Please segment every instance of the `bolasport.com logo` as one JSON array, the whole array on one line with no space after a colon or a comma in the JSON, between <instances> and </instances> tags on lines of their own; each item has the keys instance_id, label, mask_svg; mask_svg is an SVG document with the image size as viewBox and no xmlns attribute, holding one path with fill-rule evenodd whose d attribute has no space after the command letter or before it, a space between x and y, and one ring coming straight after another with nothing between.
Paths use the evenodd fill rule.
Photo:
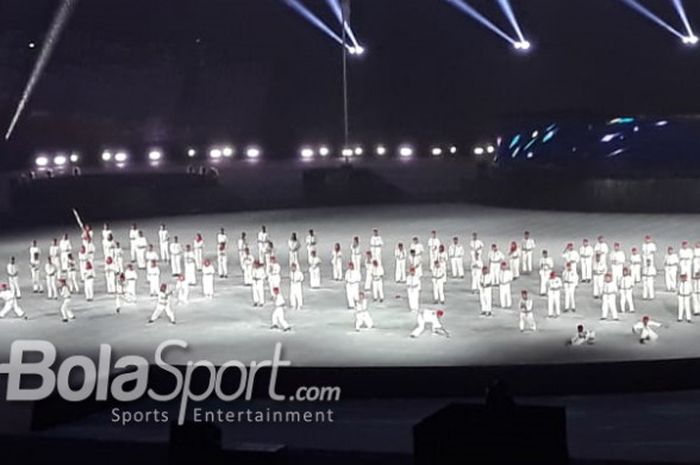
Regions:
<instances>
[{"instance_id":1,"label":"bolasport.com logo","mask_svg":"<svg viewBox=\"0 0 700 465\"><path fill-rule=\"evenodd\" d=\"M333 421L333 409L309 410L289 408L289 403L327 403L340 401L341 389L337 386L300 386L290 395L279 394L277 386L280 369L292 366L292 361L282 359L282 343L276 343L271 360L251 361L249 365L237 360L231 360L217 366L208 360L188 361L180 367L166 362L165 357L175 351L184 351L189 347L186 341L174 339L165 341L155 349L153 366L144 356L126 355L112 361L112 347L107 344L100 345L97 361L83 355L73 355L57 363L57 349L51 342L43 340L17 340L12 343L8 363L0 363L0 375L7 375L6 401L37 401L45 399L55 393L67 402L79 402L93 399L99 402L114 401L126 403L142 400L145 396L158 403L176 403L177 424L182 425L186 419L197 422L246 422L251 423L280 422L312 423ZM268 373L267 397L282 408L230 410L222 409L208 410L196 405L213 398L225 403L237 401L251 401L256 385L256 377L262 370ZM130 411L114 407L111 411L111 422L123 424L149 422L170 422L169 410L159 409ZM161 370L161 374L169 378L169 389L149 387L150 370ZM199 382L194 386L195 372ZM27 383L28 378L35 382Z\"/></svg>"}]
</instances>

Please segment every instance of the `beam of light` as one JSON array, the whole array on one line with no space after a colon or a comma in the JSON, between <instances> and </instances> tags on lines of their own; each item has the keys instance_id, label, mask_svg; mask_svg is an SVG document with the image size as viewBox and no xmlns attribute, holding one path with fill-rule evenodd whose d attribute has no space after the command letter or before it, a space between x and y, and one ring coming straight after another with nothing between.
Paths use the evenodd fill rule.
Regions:
<instances>
[{"instance_id":1,"label":"beam of light","mask_svg":"<svg viewBox=\"0 0 700 465\"><path fill-rule=\"evenodd\" d=\"M688 37L691 37L695 35L693 30L687 17L686 12L681 0L673 0L673 3L688 33Z\"/></svg>"},{"instance_id":2,"label":"beam of light","mask_svg":"<svg viewBox=\"0 0 700 465\"><path fill-rule=\"evenodd\" d=\"M345 29L348 36L352 42L356 49L359 47L359 43L356 38L347 20L343 23L343 21L340 0L325 0L337 18L339 23L341 23Z\"/></svg>"},{"instance_id":3,"label":"beam of light","mask_svg":"<svg viewBox=\"0 0 700 465\"><path fill-rule=\"evenodd\" d=\"M498 0L499 5L510 22L519 38L521 43L526 42L520 26L514 13L511 5L509 0Z\"/></svg>"},{"instance_id":4,"label":"beam of light","mask_svg":"<svg viewBox=\"0 0 700 465\"><path fill-rule=\"evenodd\" d=\"M78 0L63 0L56 13L53 19L49 30L44 40L43 46L37 59L29 79L26 85L13 117L5 135L5 141L9 140L18 121L30 98L32 93L48 62L62 31L70 16L71 11Z\"/></svg>"},{"instance_id":5,"label":"beam of light","mask_svg":"<svg viewBox=\"0 0 700 465\"><path fill-rule=\"evenodd\" d=\"M636 0L620 0L628 6L671 33L683 40L684 39L684 35L658 16L652 12L647 8L641 4Z\"/></svg>"},{"instance_id":6,"label":"beam of light","mask_svg":"<svg viewBox=\"0 0 700 465\"><path fill-rule=\"evenodd\" d=\"M514 39L507 34L487 18L470 5L463 0L444 0L448 3L470 16L514 46L522 42Z\"/></svg>"},{"instance_id":7,"label":"beam of light","mask_svg":"<svg viewBox=\"0 0 700 465\"><path fill-rule=\"evenodd\" d=\"M286 4L311 24L313 25L323 32L339 44L343 45L342 39L334 31L312 12L307 8L298 0L283 0L285 4ZM345 44L346 48L355 50L353 49L355 48Z\"/></svg>"}]
</instances>

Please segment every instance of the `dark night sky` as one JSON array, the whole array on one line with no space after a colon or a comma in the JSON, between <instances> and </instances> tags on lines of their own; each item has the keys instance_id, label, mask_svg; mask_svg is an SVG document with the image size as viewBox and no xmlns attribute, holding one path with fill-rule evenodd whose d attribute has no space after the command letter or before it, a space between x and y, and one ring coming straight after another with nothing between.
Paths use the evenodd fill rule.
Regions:
<instances>
[{"instance_id":1,"label":"dark night sky","mask_svg":"<svg viewBox=\"0 0 700 465\"><path fill-rule=\"evenodd\" d=\"M12 157L49 147L88 147L97 149L105 144L123 144L135 149L155 143L175 147L224 141L261 143L272 156L290 152L306 141L336 142L341 135L340 46L300 18L280 0L84 0L79 3L11 144L1 149ZM361 59L351 61L351 123L354 140L365 142L410 140L425 144L443 140L468 142L515 119L566 112L679 114L700 112L700 47L683 47L679 40L615 0L511 0L534 50L526 55L516 54L505 42L442 0L353 0L352 27L369 52ZM39 48L28 49L31 40L40 42L58 2L54 0L0 0L0 125L4 133ZM494 1L476 0L470 2L510 33L511 29ZM643 2L678 28L682 26L669 1L649 0ZM338 30L324 0L308 0L304 2ZM700 29L700 1L685 1L690 20Z\"/></svg>"}]
</instances>

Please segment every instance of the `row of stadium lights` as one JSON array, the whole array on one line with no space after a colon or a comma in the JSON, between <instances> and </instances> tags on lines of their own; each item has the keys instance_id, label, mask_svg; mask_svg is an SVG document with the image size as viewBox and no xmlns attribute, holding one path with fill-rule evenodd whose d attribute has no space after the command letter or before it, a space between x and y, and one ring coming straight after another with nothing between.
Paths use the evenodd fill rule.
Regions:
<instances>
[{"instance_id":1,"label":"row of stadium lights","mask_svg":"<svg viewBox=\"0 0 700 465\"><path fill-rule=\"evenodd\" d=\"M313 147L311 146L305 146L300 149L299 153L302 160L313 160L317 155L323 158L331 156L331 150L326 146ZM360 157L364 155L365 151L363 147L358 145L353 147L345 147L339 152L342 158ZM431 155L437 157L447 154L455 155L458 151L456 145L452 145L448 147L433 146L430 150ZM409 158L413 156L416 150L413 146L406 144L402 144L395 150L399 157L404 158ZM384 145L381 144L374 147L374 154L380 157L388 155L389 149Z\"/></svg>"}]
</instances>

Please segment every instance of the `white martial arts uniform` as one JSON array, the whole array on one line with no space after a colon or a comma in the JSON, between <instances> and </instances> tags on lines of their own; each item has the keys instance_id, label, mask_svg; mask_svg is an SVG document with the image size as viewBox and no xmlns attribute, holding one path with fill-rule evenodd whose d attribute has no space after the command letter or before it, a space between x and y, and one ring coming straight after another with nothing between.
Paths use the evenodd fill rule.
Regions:
<instances>
[{"instance_id":1,"label":"white martial arts uniform","mask_svg":"<svg viewBox=\"0 0 700 465\"><path fill-rule=\"evenodd\" d=\"M656 266L655 268L653 261L650 260L648 265L644 267L642 273L643 295L643 299L648 300L653 300L655 296L655 292L654 288L655 284L655 278L657 274Z\"/></svg>"},{"instance_id":2,"label":"white martial arts uniform","mask_svg":"<svg viewBox=\"0 0 700 465\"><path fill-rule=\"evenodd\" d=\"M149 322L153 322L159 318L164 312L171 323L176 324L175 315L171 307L170 298L170 292L165 291L165 292L159 290L156 308L149 320Z\"/></svg>"},{"instance_id":3,"label":"white martial arts uniform","mask_svg":"<svg viewBox=\"0 0 700 465\"><path fill-rule=\"evenodd\" d=\"M253 271L254 259L252 255L248 253L249 254L245 254L241 262L242 266L243 276L243 284L246 286L253 286Z\"/></svg>"},{"instance_id":4,"label":"white martial arts uniform","mask_svg":"<svg viewBox=\"0 0 700 465\"><path fill-rule=\"evenodd\" d=\"M518 279L520 277L521 265L521 249L517 247L509 249L509 269L511 270L514 279Z\"/></svg>"},{"instance_id":5,"label":"white martial arts uniform","mask_svg":"<svg viewBox=\"0 0 700 465\"><path fill-rule=\"evenodd\" d=\"M612 277L614 282L619 284L620 279L622 278L624 265L626 259L625 254L622 250L614 250L610 255L611 267L611 271Z\"/></svg>"},{"instance_id":6,"label":"white martial arts uniform","mask_svg":"<svg viewBox=\"0 0 700 465\"><path fill-rule=\"evenodd\" d=\"M43 285L41 281L40 262L38 258L36 259L32 258L30 261L30 267L32 283L32 289L34 293L39 293L43 292Z\"/></svg>"},{"instance_id":7,"label":"white martial arts uniform","mask_svg":"<svg viewBox=\"0 0 700 465\"><path fill-rule=\"evenodd\" d=\"M374 260L378 260L381 265L382 262L382 249L384 244L381 236L377 235L372 235L370 239L370 249L371 255Z\"/></svg>"},{"instance_id":8,"label":"white martial arts uniform","mask_svg":"<svg viewBox=\"0 0 700 465\"><path fill-rule=\"evenodd\" d=\"M372 295L374 301L378 300L383 303L384 299L384 288L383 283L384 273L384 269L381 263L379 261L376 267L373 265L370 269L370 273L372 281Z\"/></svg>"},{"instance_id":9,"label":"white martial arts uniform","mask_svg":"<svg viewBox=\"0 0 700 465\"><path fill-rule=\"evenodd\" d=\"M305 242L307 250L307 261L310 262L312 252L317 250L317 238L315 234L307 234L306 239L305 237Z\"/></svg>"},{"instance_id":10,"label":"white martial arts uniform","mask_svg":"<svg viewBox=\"0 0 700 465\"><path fill-rule=\"evenodd\" d=\"M361 249L359 244L360 243L356 244L352 243L350 249L351 247L351 260L356 271L360 272L361 268L362 260L362 254Z\"/></svg>"},{"instance_id":11,"label":"white martial arts uniform","mask_svg":"<svg viewBox=\"0 0 700 465\"><path fill-rule=\"evenodd\" d=\"M254 266L251 273L252 285L252 290L253 302L254 306L263 306L265 302L264 282L266 275L265 270L263 266Z\"/></svg>"},{"instance_id":12,"label":"white martial arts uniform","mask_svg":"<svg viewBox=\"0 0 700 465\"><path fill-rule=\"evenodd\" d=\"M183 305L187 304L189 300L189 286L184 279L178 279L176 286L177 300L178 304Z\"/></svg>"},{"instance_id":13,"label":"white martial arts uniform","mask_svg":"<svg viewBox=\"0 0 700 465\"><path fill-rule=\"evenodd\" d=\"M503 254L500 250L496 249L496 250L491 249L488 254L490 273L493 279L493 284L495 285L499 284L499 273L501 264L505 258Z\"/></svg>"},{"instance_id":14,"label":"white martial arts uniform","mask_svg":"<svg viewBox=\"0 0 700 465\"><path fill-rule=\"evenodd\" d=\"M161 258L165 261L170 259L170 250L169 237L169 233L167 229L160 229L158 232L159 243L160 253Z\"/></svg>"},{"instance_id":15,"label":"white martial arts uniform","mask_svg":"<svg viewBox=\"0 0 700 465\"><path fill-rule=\"evenodd\" d=\"M110 239L110 236L112 236L112 231L108 228L102 230L102 246L103 256L105 259L109 256L111 256L111 249L113 245L113 239Z\"/></svg>"},{"instance_id":16,"label":"white martial arts uniform","mask_svg":"<svg viewBox=\"0 0 700 465\"><path fill-rule=\"evenodd\" d=\"M135 302L136 298L137 284L137 279L138 275L135 269L128 269L124 271L125 283L125 287L124 291L126 300L131 302Z\"/></svg>"},{"instance_id":17,"label":"white martial arts uniform","mask_svg":"<svg viewBox=\"0 0 700 465\"><path fill-rule=\"evenodd\" d=\"M512 308L512 298L511 287L513 279L513 273L511 269L508 268L499 270L499 302L501 308Z\"/></svg>"},{"instance_id":18,"label":"white martial arts uniform","mask_svg":"<svg viewBox=\"0 0 700 465\"><path fill-rule=\"evenodd\" d=\"M171 271L172 275L178 275L182 274L182 245L178 242L174 242L170 244L170 255Z\"/></svg>"},{"instance_id":19,"label":"white martial arts uniform","mask_svg":"<svg viewBox=\"0 0 700 465\"><path fill-rule=\"evenodd\" d=\"M60 290L60 296L64 299L60 308L60 314L64 323L70 319L74 319L75 317L71 309L71 293L69 288L67 285L63 285Z\"/></svg>"},{"instance_id":20,"label":"white martial arts uniform","mask_svg":"<svg viewBox=\"0 0 700 465\"><path fill-rule=\"evenodd\" d=\"M372 278L371 273L372 263L372 259L371 257L365 258L364 263L365 278L364 279L364 291L368 293L371 291Z\"/></svg>"},{"instance_id":21,"label":"white martial arts uniform","mask_svg":"<svg viewBox=\"0 0 700 465\"><path fill-rule=\"evenodd\" d=\"M593 259L594 251L592 246L588 245L586 246L582 245L579 250L580 261L581 265L581 278L582 282L590 282L593 278Z\"/></svg>"},{"instance_id":22,"label":"white martial arts uniform","mask_svg":"<svg viewBox=\"0 0 700 465\"><path fill-rule=\"evenodd\" d=\"M548 312L548 316L551 317L559 316L561 313L561 298L562 280L557 275L556 277L548 279L547 284Z\"/></svg>"},{"instance_id":23,"label":"white martial arts uniform","mask_svg":"<svg viewBox=\"0 0 700 465\"><path fill-rule=\"evenodd\" d=\"M60 259L61 253L59 247L57 243L52 243L49 248L49 257L54 266L56 266L57 272L61 271L60 270L60 264L61 266Z\"/></svg>"},{"instance_id":24,"label":"white martial arts uniform","mask_svg":"<svg viewBox=\"0 0 700 465\"><path fill-rule=\"evenodd\" d=\"M107 291L108 294L114 294L116 291L116 282L118 270L116 263L113 260L111 264L105 263L105 275Z\"/></svg>"},{"instance_id":25,"label":"white martial arts uniform","mask_svg":"<svg viewBox=\"0 0 700 465\"><path fill-rule=\"evenodd\" d=\"M68 256L72 251L72 245L69 239L64 238L59 242L60 260L60 272L66 272L68 268Z\"/></svg>"},{"instance_id":26,"label":"white martial arts uniform","mask_svg":"<svg viewBox=\"0 0 700 465\"><path fill-rule=\"evenodd\" d=\"M655 266L655 256L657 249L655 242L646 242L646 241L642 244L642 248L641 252L643 260L645 261L649 258Z\"/></svg>"},{"instance_id":27,"label":"white martial arts uniform","mask_svg":"<svg viewBox=\"0 0 700 465\"><path fill-rule=\"evenodd\" d=\"M137 267L140 269L145 269L147 264L146 259L146 253L148 248L148 244L147 240L143 235L139 235L139 237L135 240L136 254Z\"/></svg>"},{"instance_id":28,"label":"white martial arts uniform","mask_svg":"<svg viewBox=\"0 0 700 465\"><path fill-rule=\"evenodd\" d=\"M204 264L202 268L202 277L203 295L207 298L212 299L214 296L214 279L216 271L213 265L210 262L208 265Z\"/></svg>"},{"instance_id":29,"label":"white martial arts uniform","mask_svg":"<svg viewBox=\"0 0 700 465\"><path fill-rule=\"evenodd\" d=\"M427 242L427 246L429 253L429 257L431 266L437 258L437 256L441 242L439 238L435 237L430 237Z\"/></svg>"},{"instance_id":30,"label":"white martial arts uniform","mask_svg":"<svg viewBox=\"0 0 700 465\"><path fill-rule=\"evenodd\" d=\"M303 306L303 291L302 284L304 280L304 276L302 272L298 270L290 272L290 304L293 309L300 310Z\"/></svg>"},{"instance_id":31,"label":"white martial arts uniform","mask_svg":"<svg viewBox=\"0 0 700 465\"><path fill-rule=\"evenodd\" d=\"M689 279L684 280L680 280L678 284L678 321L681 321L685 318L689 323L691 320L691 299L693 291L692 283Z\"/></svg>"},{"instance_id":32,"label":"white martial arts uniform","mask_svg":"<svg viewBox=\"0 0 700 465\"><path fill-rule=\"evenodd\" d=\"M248 246L246 239L243 238L239 238L237 242L237 246L239 261L239 265L243 270L244 264L244 259L246 255L246 250Z\"/></svg>"},{"instance_id":33,"label":"white martial arts uniform","mask_svg":"<svg viewBox=\"0 0 700 465\"><path fill-rule=\"evenodd\" d=\"M527 239L523 239L521 246L522 254L522 270L524 273L528 273L532 272L533 268L533 253L536 246L535 240L531 237Z\"/></svg>"},{"instance_id":34,"label":"white martial arts uniform","mask_svg":"<svg viewBox=\"0 0 700 465\"><path fill-rule=\"evenodd\" d=\"M342 251L333 249L331 253L331 260L333 280L337 281L341 281L343 278L342 266L343 262L343 258Z\"/></svg>"},{"instance_id":35,"label":"white martial arts uniform","mask_svg":"<svg viewBox=\"0 0 700 465\"><path fill-rule=\"evenodd\" d=\"M274 300L274 294L273 290L276 288L281 289L281 265L275 261L270 263L267 267L267 275L269 290Z\"/></svg>"},{"instance_id":36,"label":"white martial arts uniform","mask_svg":"<svg viewBox=\"0 0 700 465\"><path fill-rule=\"evenodd\" d=\"M418 278L422 278L423 273L422 272L422 262L421 255L415 254L413 255L409 254L408 259L408 265L409 269L411 268L415 268L415 274Z\"/></svg>"},{"instance_id":37,"label":"white martial arts uniform","mask_svg":"<svg viewBox=\"0 0 700 465\"><path fill-rule=\"evenodd\" d=\"M50 264L48 261L45 265L45 273L46 279L47 297L50 299L58 299L57 282L57 268L52 261Z\"/></svg>"},{"instance_id":38,"label":"white martial arts uniform","mask_svg":"<svg viewBox=\"0 0 700 465\"><path fill-rule=\"evenodd\" d=\"M190 285L196 285L196 262L194 250L189 250L185 250L183 257L184 257L185 274L185 281Z\"/></svg>"},{"instance_id":39,"label":"white martial arts uniform","mask_svg":"<svg viewBox=\"0 0 700 465\"><path fill-rule=\"evenodd\" d=\"M78 267L80 275L80 279L84 281L85 277L85 273L86 263L89 261L87 252L85 251L81 248L79 252L78 253L78 262L79 266Z\"/></svg>"},{"instance_id":40,"label":"white martial arts uniform","mask_svg":"<svg viewBox=\"0 0 700 465\"><path fill-rule=\"evenodd\" d=\"M572 249L573 250L565 250L562 255L565 264L570 263L572 264L572 268L575 272L578 270L578 265L580 261L580 255L576 250Z\"/></svg>"},{"instance_id":41,"label":"white martial arts uniform","mask_svg":"<svg viewBox=\"0 0 700 465\"><path fill-rule=\"evenodd\" d=\"M407 256L406 249L400 249L397 247L394 252L395 262L395 281L398 283L404 283L406 280L406 270Z\"/></svg>"},{"instance_id":42,"label":"white martial arts uniform","mask_svg":"<svg viewBox=\"0 0 700 465\"><path fill-rule=\"evenodd\" d=\"M17 317L23 318L27 317L25 313L18 304L16 296L11 289L7 288L0 292L0 300L3 300L4 302L2 309L0 312L0 318L4 318L10 311L13 311Z\"/></svg>"},{"instance_id":43,"label":"white martial arts uniform","mask_svg":"<svg viewBox=\"0 0 700 465\"><path fill-rule=\"evenodd\" d=\"M257 235L257 240L258 258L261 262L263 259L265 250L269 237L267 232L260 230Z\"/></svg>"},{"instance_id":44,"label":"white martial arts uniform","mask_svg":"<svg viewBox=\"0 0 700 465\"><path fill-rule=\"evenodd\" d=\"M610 314L614 320L618 320L618 315L616 301L616 296L618 291L618 287L614 280L609 282L605 281L602 287L602 312L601 319L607 319Z\"/></svg>"},{"instance_id":45,"label":"white martial arts uniform","mask_svg":"<svg viewBox=\"0 0 700 465\"><path fill-rule=\"evenodd\" d=\"M418 262L422 263L422 257L424 252L424 248L422 244L419 242L412 242L409 247L409 260L410 258L410 253L411 251L415 251L415 255Z\"/></svg>"},{"instance_id":46,"label":"white martial arts uniform","mask_svg":"<svg viewBox=\"0 0 700 465\"><path fill-rule=\"evenodd\" d=\"M85 297L88 302L92 301L94 298L94 290L95 272L94 268L90 268L85 270L84 289Z\"/></svg>"},{"instance_id":47,"label":"white martial arts uniform","mask_svg":"<svg viewBox=\"0 0 700 465\"><path fill-rule=\"evenodd\" d=\"M693 250L693 261L692 272L693 276L696 273L700 272L700 247L696 245Z\"/></svg>"},{"instance_id":48,"label":"white martial arts uniform","mask_svg":"<svg viewBox=\"0 0 700 465\"><path fill-rule=\"evenodd\" d=\"M204 240L195 238L193 242L193 248L195 263L196 270L201 270L203 266L203 258Z\"/></svg>"},{"instance_id":49,"label":"white martial arts uniform","mask_svg":"<svg viewBox=\"0 0 700 465\"><path fill-rule=\"evenodd\" d=\"M602 255L600 260L593 263L593 296L596 298L602 295L605 274L607 273L607 266L606 262L602 260Z\"/></svg>"},{"instance_id":50,"label":"white martial arts uniform","mask_svg":"<svg viewBox=\"0 0 700 465\"><path fill-rule=\"evenodd\" d=\"M368 310L368 301L366 297L362 298L362 296L358 301L356 305L355 314L355 327L356 331L360 331L363 326L368 329L372 328L374 324L370 314Z\"/></svg>"},{"instance_id":51,"label":"white martial arts uniform","mask_svg":"<svg viewBox=\"0 0 700 465\"><path fill-rule=\"evenodd\" d=\"M320 258L316 255L309 258L309 282L310 288L315 289L320 288L321 284L321 262Z\"/></svg>"},{"instance_id":52,"label":"white martial arts uniform","mask_svg":"<svg viewBox=\"0 0 700 465\"><path fill-rule=\"evenodd\" d=\"M271 319L271 329L279 328L285 331L289 330L292 327L286 322L285 314L286 302L280 291L274 298L274 308Z\"/></svg>"},{"instance_id":53,"label":"white martial arts uniform","mask_svg":"<svg viewBox=\"0 0 700 465\"><path fill-rule=\"evenodd\" d=\"M484 258L482 254L484 245L480 239L472 239L469 244L470 250L470 263L474 262L477 256Z\"/></svg>"},{"instance_id":54,"label":"white martial arts uniform","mask_svg":"<svg viewBox=\"0 0 700 465\"><path fill-rule=\"evenodd\" d=\"M564 294L564 307L565 311L569 311L576 312L576 307L575 293L579 282L579 278L576 270L572 265L571 269L565 269L562 275Z\"/></svg>"},{"instance_id":55,"label":"white martial arts uniform","mask_svg":"<svg viewBox=\"0 0 700 465\"><path fill-rule=\"evenodd\" d=\"M479 291L480 287L479 283L482 275L483 263L479 257L471 262L471 290L474 294Z\"/></svg>"},{"instance_id":56,"label":"white martial arts uniform","mask_svg":"<svg viewBox=\"0 0 700 465\"><path fill-rule=\"evenodd\" d=\"M76 293L80 291L78 280L78 272L76 264L73 258L69 257L67 264L67 283L69 286L72 293Z\"/></svg>"},{"instance_id":57,"label":"white martial arts uniform","mask_svg":"<svg viewBox=\"0 0 700 465\"><path fill-rule=\"evenodd\" d=\"M157 296L160 291L160 270L156 263L156 265L149 264L147 271L147 280L149 284L149 295L153 297Z\"/></svg>"},{"instance_id":58,"label":"white martial arts uniform","mask_svg":"<svg viewBox=\"0 0 700 465\"><path fill-rule=\"evenodd\" d=\"M18 270L16 264L10 262L7 266L7 273L9 285L10 289L17 298L21 298L21 291L19 281Z\"/></svg>"},{"instance_id":59,"label":"white martial arts uniform","mask_svg":"<svg viewBox=\"0 0 700 465\"><path fill-rule=\"evenodd\" d=\"M357 299L358 299L360 289L359 289L361 278L361 274L357 269L353 268L354 269L347 269L345 273L345 279L346 297L348 305L348 308L353 309L355 308Z\"/></svg>"},{"instance_id":60,"label":"white martial arts uniform","mask_svg":"<svg viewBox=\"0 0 700 465\"><path fill-rule=\"evenodd\" d=\"M688 247L681 247L678 252L679 264L679 274L685 274L690 277L692 274L692 264L694 256L693 248Z\"/></svg>"},{"instance_id":61,"label":"white martial arts uniform","mask_svg":"<svg viewBox=\"0 0 700 465\"><path fill-rule=\"evenodd\" d=\"M678 274L679 258L677 254L674 253L665 255L664 262L665 280L666 290L670 292L675 292L677 288L677 278Z\"/></svg>"},{"instance_id":62,"label":"white martial arts uniform","mask_svg":"<svg viewBox=\"0 0 700 465\"><path fill-rule=\"evenodd\" d=\"M135 228L129 229L130 260L131 262L135 262L137 259L137 253L136 242L139 236L139 230Z\"/></svg>"},{"instance_id":63,"label":"white martial arts uniform","mask_svg":"<svg viewBox=\"0 0 700 465\"><path fill-rule=\"evenodd\" d=\"M464 248L460 243L456 244L452 243L449 247L448 251L448 255L450 263L451 271L451 276L454 278L460 278L460 279L464 277L464 265L463 261L464 253Z\"/></svg>"},{"instance_id":64,"label":"white martial arts uniform","mask_svg":"<svg viewBox=\"0 0 700 465\"><path fill-rule=\"evenodd\" d=\"M432 274L433 296L434 302L444 304L445 300L445 295L444 288L446 280L446 270L444 266L432 267Z\"/></svg>"},{"instance_id":65,"label":"white martial arts uniform","mask_svg":"<svg viewBox=\"0 0 700 465\"><path fill-rule=\"evenodd\" d=\"M641 282L642 257L639 253L631 253L629 257L630 265L630 274L634 282L637 283Z\"/></svg>"},{"instance_id":66,"label":"white martial arts uniform","mask_svg":"<svg viewBox=\"0 0 700 465\"><path fill-rule=\"evenodd\" d=\"M448 333L444 329L437 314L437 311L425 309L417 311L417 325L410 335L413 339L419 336L424 332L426 324L431 324L432 334L442 334L448 337Z\"/></svg>"},{"instance_id":67,"label":"white martial arts uniform","mask_svg":"<svg viewBox=\"0 0 700 465\"><path fill-rule=\"evenodd\" d=\"M540 295L544 296L547 292L547 283L550 277L551 272L554 267L553 259L548 256L546 257L541 257L539 263L540 290Z\"/></svg>"},{"instance_id":68,"label":"white martial arts uniform","mask_svg":"<svg viewBox=\"0 0 700 465\"><path fill-rule=\"evenodd\" d=\"M607 265L607 260L609 252L609 247L607 243L598 241L594 246L594 255L600 254L601 256L601 261L605 262Z\"/></svg>"},{"instance_id":69,"label":"white martial arts uniform","mask_svg":"<svg viewBox=\"0 0 700 465\"><path fill-rule=\"evenodd\" d=\"M420 303L421 281L417 274L412 275L408 274L406 282L408 301L409 310L414 311L418 311Z\"/></svg>"},{"instance_id":70,"label":"white martial arts uniform","mask_svg":"<svg viewBox=\"0 0 700 465\"><path fill-rule=\"evenodd\" d=\"M288 263L291 270L292 264L296 264L298 268L300 268L299 255L300 245L298 240L294 240L290 239L288 242L288 259L289 257Z\"/></svg>"},{"instance_id":71,"label":"white martial arts uniform","mask_svg":"<svg viewBox=\"0 0 700 465\"><path fill-rule=\"evenodd\" d=\"M692 281L693 293L692 301L693 309L693 315L700 315L700 277L694 277Z\"/></svg>"},{"instance_id":72,"label":"white martial arts uniform","mask_svg":"<svg viewBox=\"0 0 700 465\"><path fill-rule=\"evenodd\" d=\"M479 282L480 309L482 315L492 316L492 306L493 292L492 294L493 281L492 276L490 272L484 273L482 272Z\"/></svg>"},{"instance_id":73,"label":"white martial arts uniform","mask_svg":"<svg viewBox=\"0 0 700 465\"><path fill-rule=\"evenodd\" d=\"M532 331L536 331L536 323L534 318L533 307L533 302L531 298L525 299L521 299L519 304L520 314L519 325L520 331L524 331L527 329Z\"/></svg>"},{"instance_id":74,"label":"white martial arts uniform","mask_svg":"<svg viewBox=\"0 0 700 465\"><path fill-rule=\"evenodd\" d=\"M581 332L578 332L572 337L570 341L569 340L570 345L577 346L583 345L585 344L590 345L594 344L595 340L595 331L587 331L585 330Z\"/></svg>"},{"instance_id":75,"label":"white martial arts uniform","mask_svg":"<svg viewBox=\"0 0 700 465\"><path fill-rule=\"evenodd\" d=\"M620 312L624 314L627 310L630 313L634 313L635 309L633 297L634 280L631 275L622 276L619 283L620 293Z\"/></svg>"},{"instance_id":76,"label":"white martial arts uniform","mask_svg":"<svg viewBox=\"0 0 700 465\"><path fill-rule=\"evenodd\" d=\"M228 258L226 246L224 245L223 250L221 247L217 248L217 260L218 274L220 278L228 278Z\"/></svg>"},{"instance_id":77,"label":"white martial arts uniform","mask_svg":"<svg viewBox=\"0 0 700 465\"><path fill-rule=\"evenodd\" d=\"M655 328L662 327L662 324L651 320L647 320L646 324L642 321L636 323L633 327L634 332L639 335L639 339L641 343L650 342L655 342L658 338L658 334L652 329Z\"/></svg>"}]
</instances>

